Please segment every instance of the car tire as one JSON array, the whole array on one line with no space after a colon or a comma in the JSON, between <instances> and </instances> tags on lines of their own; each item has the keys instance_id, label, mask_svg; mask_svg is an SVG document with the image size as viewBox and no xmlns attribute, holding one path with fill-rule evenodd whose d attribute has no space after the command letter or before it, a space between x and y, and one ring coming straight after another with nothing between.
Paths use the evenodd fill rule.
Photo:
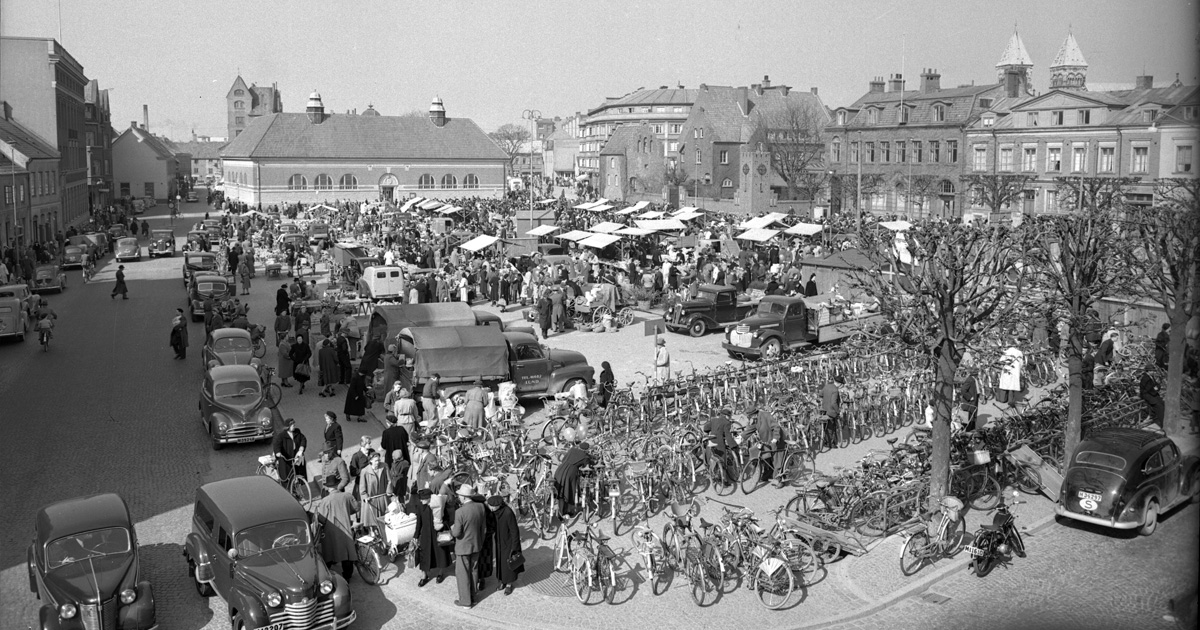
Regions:
<instances>
[{"instance_id":1,"label":"car tire","mask_svg":"<svg viewBox=\"0 0 1200 630\"><path fill-rule=\"evenodd\" d=\"M782 354L782 345L779 339L773 338L763 342L761 346L761 358L765 360L774 360L779 358Z\"/></svg>"},{"instance_id":2,"label":"car tire","mask_svg":"<svg viewBox=\"0 0 1200 630\"><path fill-rule=\"evenodd\" d=\"M691 336L696 338L704 336L708 331L708 326L704 320L699 318L689 323L688 331Z\"/></svg>"},{"instance_id":3,"label":"car tire","mask_svg":"<svg viewBox=\"0 0 1200 630\"><path fill-rule=\"evenodd\" d=\"M208 598L214 596L214 591L211 584L202 582L197 579L197 568L190 558L188 562L191 576L196 590L199 596L203 598Z\"/></svg>"},{"instance_id":4,"label":"car tire","mask_svg":"<svg viewBox=\"0 0 1200 630\"><path fill-rule=\"evenodd\" d=\"M1148 501L1143 513L1142 523L1138 530L1139 535L1146 536L1152 535L1157 530L1159 511L1159 505L1156 499L1152 499Z\"/></svg>"}]
</instances>

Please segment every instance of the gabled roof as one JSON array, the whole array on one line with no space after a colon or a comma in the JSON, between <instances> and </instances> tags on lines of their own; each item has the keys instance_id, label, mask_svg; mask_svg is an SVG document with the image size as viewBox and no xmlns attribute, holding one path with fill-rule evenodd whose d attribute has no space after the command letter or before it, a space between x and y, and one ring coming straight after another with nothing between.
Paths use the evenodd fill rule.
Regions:
<instances>
[{"instance_id":1,"label":"gabled roof","mask_svg":"<svg viewBox=\"0 0 1200 630\"><path fill-rule=\"evenodd\" d=\"M114 145L118 142L125 140L139 143L144 145L152 151L159 157L166 159L173 159L174 153L169 149L157 138L143 129L131 126L125 129L113 142Z\"/></svg>"},{"instance_id":2,"label":"gabled roof","mask_svg":"<svg viewBox=\"0 0 1200 630\"><path fill-rule=\"evenodd\" d=\"M692 89L659 88L657 89L644 89L636 91L621 97L607 99L605 103L589 111L587 115L591 115L610 108L626 106L675 105L689 105L694 103L700 90Z\"/></svg>"},{"instance_id":3,"label":"gabled roof","mask_svg":"<svg viewBox=\"0 0 1200 630\"><path fill-rule=\"evenodd\" d=\"M306 113L279 113L252 118L243 132L226 145L219 154L225 158L367 159L372 158L415 159L457 159L508 160L508 156L471 120L463 118L447 118L444 127L438 127L426 117L370 116L331 114L319 124L313 123Z\"/></svg>"},{"instance_id":4,"label":"gabled roof","mask_svg":"<svg viewBox=\"0 0 1200 630\"><path fill-rule=\"evenodd\" d=\"M187 142L175 143L179 151L190 154L195 159L204 159L213 160L220 159L219 151L224 143L218 142L208 142L193 141Z\"/></svg>"},{"instance_id":5,"label":"gabled roof","mask_svg":"<svg viewBox=\"0 0 1200 630\"><path fill-rule=\"evenodd\" d=\"M865 94L846 111L855 113L848 117L846 127L885 127L897 124L899 117L899 108L902 93L905 107L910 109L907 126L916 126L931 124L952 126L967 124L979 113L979 98L986 96L998 101L1004 94L1002 84L986 84L924 92L917 90L899 92L878 92ZM935 121L934 106L938 104L946 106L944 121ZM864 110L874 108L879 110L878 121L874 124L867 124L869 114Z\"/></svg>"},{"instance_id":6,"label":"gabled roof","mask_svg":"<svg viewBox=\"0 0 1200 630\"><path fill-rule=\"evenodd\" d=\"M54 147L39 136L14 120L10 119L0 119L0 139L8 143L17 142L16 150L18 154L22 154L32 159L59 159L59 153Z\"/></svg>"},{"instance_id":7,"label":"gabled roof","mask_svg":"<svg viewBox=\"0 0 1200 630\"><path fill-rule=\"evenodd\" d=\"M648 125L640 124L626 124L618 127L608 139L601 150L599 155L626 155L628 149L632 148L641 138L653 136Z\"/></svg>"},{"instance_id":8,"label":"gabled roof","mask_svg":"<svg viewBox=\"0 0 1200 630\"><path fill-rule=\"evenodd\" d=\"M1051 64L1050 68L1061 67L1084 66L1088 65L1072 33L1068 33L1067 37L1064 41Z\"/></svg>"},{"instance_id":9,"label":"gabled roof","mask_svg":"<svg viewBox=\"0 0 1200 630\"><path fill-rule=\"evenodd\" d=\"M1025 48L1023 43L1015 29L1005 49L1002 54L1000 60L996 65L997 68L1005 66L1033 66L1033 63Z\"/></svg>"},{"instance_id":10,"label":"gabled roof","mask_svg":"<svg viewBox=\"0 0 1200 630\"><path fill-rule=\"evenodd\" d=\"M828 122L829 112L817 95L810 92L786 89L781 86L764 88L761 95L754 88L747 88L747 111L743 112L740 102L740 88L725 86L707 86L697 97L693 110L699 114L693 120L705 127L706 136L717 142L745 143L750 141L759 120L783 112L789 107L808 107Z\"/></svg>"},{"instance_id":11,"label":"gabled roof","mask_svg":"<svg viewBox=\"0 0 1200 630\"><path fill-rule=\"evenodd\" d=\"M249 89L247 85L239 74L235 79L235 80L230 88L227 93L227 98L234 96L234 91L238 89L247 90Z\"/></svg>"}]
</instances>

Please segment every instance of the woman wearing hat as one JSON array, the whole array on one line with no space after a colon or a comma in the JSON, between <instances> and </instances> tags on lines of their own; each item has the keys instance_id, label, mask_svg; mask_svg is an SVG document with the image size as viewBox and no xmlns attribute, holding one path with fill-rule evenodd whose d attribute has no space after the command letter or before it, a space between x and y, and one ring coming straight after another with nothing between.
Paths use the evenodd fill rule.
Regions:
<instances>
[{"instance_id":1,"label":"woman wearing hat","mask_svg":"<svg viewBox=\"0 0 1200 630\"><path fill-rule=\"evenodd\" d=\"M369 464L360 474L358 482L358 493L363 505L359 521L365 526L379 525L378 520L384 512L389 501L388 492L390 485L390 477L388 469L384 465L382 454L378 451L373 451L369 456Z\"/></svg>"},{"instance_id":2,"label":"woman wearing hat","mask_svg":"<svg viewBox=\"0 0 1200 630\"><path fill-rule=\"evenodd\" d=\"M657 337L656 343L655 362L655 374L658 384L665 384L670 378L670 355L666 347L666 340L662 337Z\"/></svg>"},{"instance_id":3,"label":"woman wearing hat","mask_svg":"<svg viewBox=\"0 0 1200 630\"><path fill-rule=\"evenodd\" d=\"M489 543L495 563L494 575L498 578L504 588L504 595L510 595L519 576L524 571L523 558L521 554L521 535L516 514L500 495L488 497L486 503L489 513L489 528L490 538Z\"/></svg>"},{"instance_id":4,"label":"woman wearing hat","mask_svg":"<svg viewBox=\"0 0 1200 630\"><path fill-rule=\"evenodd\" d=\"M418 587L423 587L434 577L440 584L445 578L444 568L451 566L451 547L438 544L437 539L438 532L435 528L433 510L431 506L432 492L427 488L422 488L411 495L408 512L417 514L417 521L414 537L417 548L417 565L422 572L422 578L417 582Z\"/></svg>"},{"instance_id":5,"label":"woman wearing hat","mask_svg":"<svg viewBox=\"0 0 1200 630\"><path fill-rule=\"evenodd\" d=\"M474 430L478 429L485 423L484 410L487 399L487 390L483 385L481 378L476 378L472 388L467 391L465 395L465 405L463 421L470 429Z\"/></svg>"}]
</instances>

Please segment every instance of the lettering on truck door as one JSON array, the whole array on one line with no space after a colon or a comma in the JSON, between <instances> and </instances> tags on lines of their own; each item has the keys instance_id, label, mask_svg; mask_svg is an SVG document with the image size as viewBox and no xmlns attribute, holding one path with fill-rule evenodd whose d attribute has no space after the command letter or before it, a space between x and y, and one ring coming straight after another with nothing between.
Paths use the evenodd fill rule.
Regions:
<instances>
[{"instance_id":1,"label":"lettering on truck door","mask_svg":"<svg viewBox=\"0 0 1200 630\"><path fill-rule=\"evenodd\" d=\"M512 362L512 375L518 393L537 392L544 391L548 385L550 366L549 362L540 346L536 344L523 344L515 348L515 354L516 360Z\"/></svg>"}]
</instances>

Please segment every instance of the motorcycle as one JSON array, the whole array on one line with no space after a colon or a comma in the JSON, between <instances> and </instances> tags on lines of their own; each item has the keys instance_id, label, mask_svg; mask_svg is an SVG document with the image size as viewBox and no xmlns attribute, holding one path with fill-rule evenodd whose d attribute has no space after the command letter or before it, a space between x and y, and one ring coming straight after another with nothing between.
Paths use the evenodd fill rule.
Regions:
<instances>
[{"instance_id":1,"label":"motorcycle","mask_svg":"<svg viewBox=\"0 0 1200 630\"><path fill-rule=\"evenodd\" d=\"M998 563L1009 560L1014 555L1023 558L1027 556L1022 537L1015 524L1015 517L1008 506L1026 502L1018 500L1019 494L1014 490L1012 501L1006 504L1002 494L1000 504L992 510L995 514L991 524L984 524L975 532L972 545L965 549L972 557L969 567L981 578L989 574Z\"/></svg>"}]
</instances>

